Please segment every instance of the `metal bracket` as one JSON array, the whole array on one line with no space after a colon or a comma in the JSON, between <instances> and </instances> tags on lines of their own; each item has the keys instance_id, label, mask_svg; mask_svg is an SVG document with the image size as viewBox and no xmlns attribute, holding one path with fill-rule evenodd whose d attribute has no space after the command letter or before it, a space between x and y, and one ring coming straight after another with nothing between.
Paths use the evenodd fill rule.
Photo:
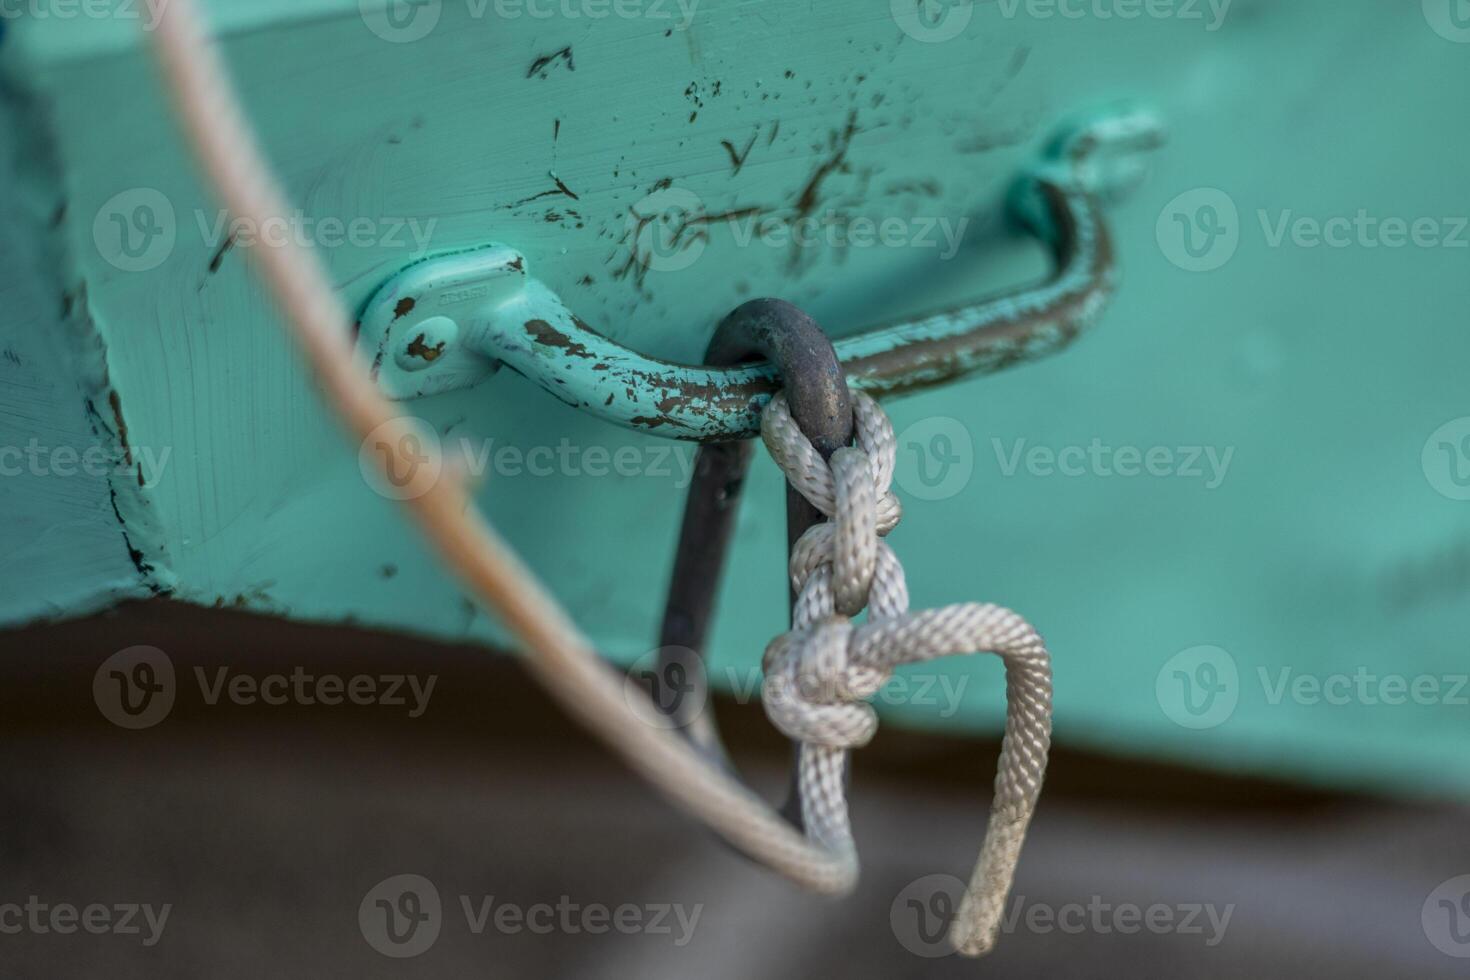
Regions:
<instances>
[{"instance_id":1,"label":"metal bracket","mask_svg":"<svg viewBox=\"0 0 1470 980\"><path fill-rule=\"evenodd\" d=\"M523 256L505 246L491 247L425 260L400 272L376 293L359 320L358 350L372 355L372 374L380 389L389 397L402 400L475 386L495 373L501 363L484 352L489 326L500 308L522 298L526 282Z\"/></svg>"},{"instance_id":2,"label":"metal bracket","mask_svg":"<svg viewBox=\"0 0 1470 980\"><path fill-rule=\"evenodd\" d=\"M371 361L376 382L389 397L407 399L477 385L504 364L565 402L620 425L675 438L703 441L751 438L758 432L760 411L778 386L777 370L768 363L725 367L684 365L649 357L610 340L575 317L545 285L527 276L525 258L506 246L497 245L422 261L395 276L368 302L360 322L359 351ZM1014 293L883 326L833 344L853 387L878 395L933 386L964 375L990 373L1063 350L1101 316L1115 289L1115 261L1101 206L1136 184L1144 172L1143 155L1162 141L1162 128L1150 113L1126 112L1102 116L1055 139L1041 161L1018 178L1010 198L1010 214L1050 246L1056 270L1048 280Z\"/></svg>"}]
</instances>

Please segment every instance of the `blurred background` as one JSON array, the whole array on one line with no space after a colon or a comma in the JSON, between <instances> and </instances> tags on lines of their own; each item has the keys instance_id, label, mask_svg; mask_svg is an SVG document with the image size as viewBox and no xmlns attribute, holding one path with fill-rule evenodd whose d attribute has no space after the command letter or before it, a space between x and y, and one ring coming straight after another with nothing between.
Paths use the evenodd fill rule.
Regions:
<instances>
[{"instance_id":1,"label":"blurred background","mask_svg":"<svg viewBox=\"0 0 1470 980\"><path fill-rule=\"evenodd\" d=\"M864 874L857 894L840 901L809 896L749 863L661 800L555 710L511 657L357 630L295 625L229 610L205 611L157 600L69 624L4 634L0 711L7 762L0 774L2 901L152 906L157 932L138 911L139 934L0 934L6 977L223 977L902 977L1463 977L1467 942L1447 880L1470 872L1462 806L1305 789L1293 784L1110 758L1059 743L995 953L979 963L949 955L943 934L957 875L967 875L983 832L997 742L886 730L856 757L851 803ZM203 697L219 677L287 675L305 662L315 677L434 677L429 710L410 718L411 705L274 706ZM179 684L169 715L145 730L125 731L105 719L93 697L93 678L122 633L167 652ZM784 793L786 748L754 705L716 704L733 753L756 787L775 801ZM439 902L414 956L396 959L359 908L391 879Z\"/></svg>"}]
</instances>

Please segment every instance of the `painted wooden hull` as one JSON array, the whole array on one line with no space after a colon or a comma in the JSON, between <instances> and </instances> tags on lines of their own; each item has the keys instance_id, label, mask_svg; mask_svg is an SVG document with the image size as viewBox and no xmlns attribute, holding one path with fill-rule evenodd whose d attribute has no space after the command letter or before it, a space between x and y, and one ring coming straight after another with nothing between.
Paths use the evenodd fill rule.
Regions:
<instances>
[{"instance_id":1,"label":"painted wooden hull","mask_svg":"<svg viewBox=\"0 0 1470 980\"><path fill-rule=\"evenodd\" d=\"M1013 606L1042 627L1056 655L1058 737L1201 762L1388 788L1470 790L1470 710L1450 698L1465 665L1465 543L1470 524L1452 455L1464 406L1467 181L1459 116L1470 53L1428 4L1245 3L1196 18L1049 17L1009 4L978 4L956 38L929 44L902 30L886 3L757 4L702 0L692 17L508 18L446 0L422 38L389 40L355 1L211 3L256 126L332 273L354 305L416 257L509 242L580 317L613 340L660 357L696 362L717 320L746 297L774 294L805 306L836 336L1041 274L1041 252L999 218L1006 185L1058 122L1122 98L1151 104L1173 129L1148 184L1112 212L1124 286L1097 331L1058 359L891 403L904 443L905 520L896 538L922 604L985 598ZM451 585L388 499L372 491L248 269L249 253L194 177L133 21L14 22L0 47L6 80L0 280L0 446L38 451L6 457L0 620L13 625L155 594L285 616L496 642L504 636ZM652 645L693 449L596 421L506 371L472 389L414 401L409 409L483 462L481 502L612 659L634 661ZM764 460L749 486L714 649L714 676L740 687L784 617L782 491ZM684 188L721 220L688 267L649 269L630 243L630 208L663 185ZM897 698L889 713L916 724L992 729L1002 713L995 665L961 661L943 673L963 695ZM743 216L900 217L910 234L899 246L764 241ZM1432 704L1293 694L1301 676L1321 682L1361 673L1439 680ZM1181 700L1205 657L1233 672L1234 702L1222 719ZM1182 238L1204 204L1232 207L1219 247ZM965 220L959 242L916 245L919 223ZM1327 241L1309 231L1362 212L1380 224ZM1394 245L1385 220L1433 220L1434 235ZM106 453L107 464L68 470L54 450Z\"/></svg>"}]
</instances>

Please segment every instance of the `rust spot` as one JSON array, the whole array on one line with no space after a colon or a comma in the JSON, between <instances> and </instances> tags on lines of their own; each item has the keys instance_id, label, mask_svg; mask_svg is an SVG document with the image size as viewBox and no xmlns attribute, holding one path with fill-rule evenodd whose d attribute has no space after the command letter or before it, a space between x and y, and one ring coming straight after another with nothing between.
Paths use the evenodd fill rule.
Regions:
<instances>
[{"instance_id":1,"label":"rust spot","mask_svg":"<svg viewBox=\"0 0 1470 980\"><path fill-rule=\"evenodd\" d=\"M677 227L673 228L667 246L680 251L700 242L706 242L710 239L707 226L714 223L736 221L764 213L768 210L758 205L712 214L686 214ZM642 253L640 243L643 232L649 223L659 219L662 215L642 215L629 208L629 215L637 221L625 232L623 243L628 244L628 252L621 265L612 272L614 279L622 280L631 274L637 287L641 290L651 263L651 256ZM615 251L608 261L616 260L619 253ZM661 181L654 187L666 186L665 181Z\"/></svg>"},{"instance_id":2,"label":"rust spot","mask_svg":"<svg viewBox=\"0 0 1470 980\"><path fill-rule=\"evenodd\" d=\"M689 84L684 91L684 95L692 104L695 108L696 112L691 115L691 120L697 114L697 110L704 107L704 102L699 94L700 88L697 81Z\"/></svg>"},{"instance_id":3,"label":"rust spot","mask_svg":"<svg viewBox=\"0 0 1470 980\"><path fill-rule=\"evenodd\" d=\"M856 110L851 110L843 130L833 134L832 142L833 148L830 156L815 168L798 197L795 208L797 218L804 218L810 215L817 206L820 189L824 181L833 173L838 171L845 165L847 153L852 139L856 132Z\"/></svg>"},{"instance_id":4,"label":"rust spot","mask_svg":"<svg viewBox=\"0 0 1470 980\"><path fill-rule=\"evenodd\" d=\"M209 274L214 274L218 272L227 253L233 248L236 243L236 235L232 232L224 242L213 257L208 267Z\"/></svg>"},{"instance_id":5,"label":"rust spot","mask_svg":"<svg viewBox=\"0 0 1470 980\"><path fill-rule=\"evenodd\" d=\"M744 207L714 214L706 214L694 216L689 219L688 224L693 225L708 224L723 221L736 221L763 213L765 209L759 206Z\"/></svg>"},{"instance_id":6,"label":"rust spot","mask_svg":"<svg viewBox=\"0 0 1470 980\"><path fill-rule=\"evenodd\" d=\"M544 320L534 319L526 322L525 327L527 333L540 345L561 348L570 356L593 359L595 355L582 344L573 340Z\"/></svg>"},{"instance_id":7,"label":"rust spot","mask_svg":"<svg viewBox=\"0 0 1470 980\"><path fill-rule=\"evenodd\" d=\"M508 267L518 272L524 272L524 260L522 256L518 256L509 263L508 262Z\"/></svg>"},{"instance_id":8,"label":"rust spot","mask_svg":"<svg viewBox=\"0 0 1470 980\"><path fill-rule=\"evenodd\" d=\"M394 309L394 321L398 320L410 313L416 306L416 299L411 297L405 297L398 302Z\"/></svg>"},{"instance_id":9,"label":"rust spot","mask_svg":"<svg viewBox=\"0 0 1470 980\"><path fill-rule=\"evenodd\" d=\"M119 393L114 389L109 392L109 402L113 415L116 434L128 460L132 462L131 450L128 437L128 428L123 415Z\"/></svg>"},{"instance_id":10,"label":"rust spot","mask_svg":"<svg viewBox=\"0 0 1470 980\"><path fill-rule=\"evenodd\" d=\"M536 77L547 78L552 67L559 63L564 63L568 71L575 71L572 47L569 45L559 50L536 58L530 66L526 74L527 78Z\"/></svg>"},{"instance_id":11,"label":"rust spot","mask_svg":"<svg viewBox=\"0 0 1470 980\"><path fill-rule=\"evenodd\" d=\"M754 145L758 135L758 131L753 132L742 150L738 152L732 142L728 140L722 140L721 144L729 156L732 164L732 175L738 175Z\"/></svg>"},{"instance_id":12,"label":"rust spot","mask_svg":"<svg viewBox=\"0 0 1470 980\"><path fill-rule=\"evenodd\" d=\"M534 194L511 203L506 207L515 208L546 197L561 195L569 197L574 200L580 200L579 196L574 192L554 173L548 173L555 186L550 189Z\"/></svg>"},{"instance_id":13,"label":"rust spot","mask_svg":"<svg viewBox=\"0 0 1470 980\"><path fill-rule=\"evenodd\" d=\"M418 357L431 363L437 360L443 353L446 345L443 341L432 347L428 346L425 342L425 334L421 333L411 341L406 351L409 356Z\"/></svg>"}]
</instances>

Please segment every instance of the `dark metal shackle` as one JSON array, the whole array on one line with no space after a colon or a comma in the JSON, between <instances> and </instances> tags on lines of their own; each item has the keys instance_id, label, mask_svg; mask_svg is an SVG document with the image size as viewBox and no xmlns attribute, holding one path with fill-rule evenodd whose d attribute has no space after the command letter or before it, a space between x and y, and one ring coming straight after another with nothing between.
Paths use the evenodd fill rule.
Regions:
<instances>
[{"instance_id":1,"label":"dark metal shackle","mask_svg":"<svg viewBox=\"0 0 1470 980\"><path fill-rule=\"evenodd\" d=\"M684 514L660 636L658 674L673 700L658 705L671 722L717 763L730 767L706 701L708 688L704 657L721 578L743 486L754 448L752 440L704 443L698 451ZM824 458L852 442L854 421L845 371L830 341L817 323L794 305L777 299L757 299L741 305L720 323L708 347L704 363L722 367L765 359L775 368L798 426ZM788 547L824 516L788 484L787 491ZM783 811L795 823L800 823L793 796Z\"/></svg>"}]
</instances>

